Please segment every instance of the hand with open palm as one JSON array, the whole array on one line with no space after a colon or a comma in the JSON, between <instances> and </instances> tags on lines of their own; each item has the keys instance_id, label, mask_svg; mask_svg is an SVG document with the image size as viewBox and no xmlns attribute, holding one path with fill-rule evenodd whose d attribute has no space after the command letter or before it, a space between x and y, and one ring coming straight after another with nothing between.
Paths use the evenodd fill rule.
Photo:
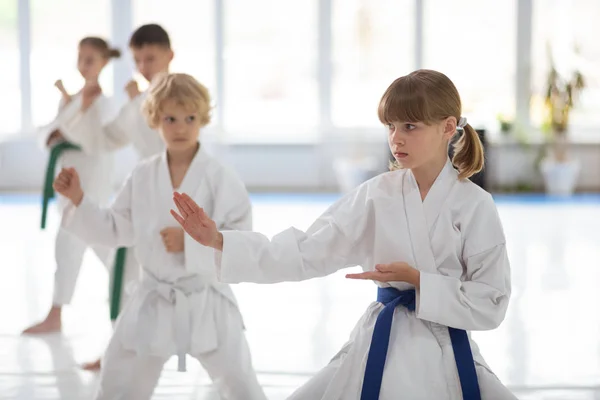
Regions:
<instances>
[{"instance_id":1,"label":"hand with open palm","mask_svg":"<svg viewBox=\"0 0 600 400\"><path fill-rule=\"evenodd\" d=\"M420 285L420 272L405 262L394 262L387 264L377 264L374 271L368 271L360 273L351 274L347 274L345 278L353 279L372 280L382 282L406 282L411 284L418 288Z\"/></svg>"},{"instance_id":2,"label":"hand with open palm","mask_svg":"<svg viewBox=\"0 0 600 400\"><path fill-rule=\"evenodd\" d=\"M175 191L173 199L178 209L179 213L172 209L171 213L184 230L196 241L205 246L212 247L218 250L222 250L223 246L223 236L218 230L214 221L208 217L202 208L197 205L197 203L186 194L181 194Z\"/></svg>"}]
</instances>

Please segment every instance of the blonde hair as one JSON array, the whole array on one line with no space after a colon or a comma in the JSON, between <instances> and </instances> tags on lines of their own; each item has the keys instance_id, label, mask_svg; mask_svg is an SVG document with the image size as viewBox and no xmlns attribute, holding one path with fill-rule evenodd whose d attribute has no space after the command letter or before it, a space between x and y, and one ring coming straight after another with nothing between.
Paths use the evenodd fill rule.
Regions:
<instances>
[{"instance_id":1,"label":"blonde hair","mask_svg":"<svg viewBox=\"0 0 600 400\"><path fill-rule=\"evenodd\" d=\"M150 127L156 129L159 125L159 115L165 102L170 100L192 112L198 115L202 126L208 125L211 119L211 101L208 89L191 76L183 73L172 73L159 76L151 85L148 91L148 95L145 100L142 106L142 110Z\"/></svg>"},{"instance_id":2,"label":"blonde hair","mask_svg":"<svg viewBox=\"0 0 600 400\"><path fill-rule=\"evenodd\" d=\"M379 104L378 113L379 120L385 124L401 121L406 122L422 122L429 125L450 117L455 117L458 122L461 116L461 102L459 94L455 86L447 76L437 71L421 69L399 78L391 84L383 95ZM465 179L470 177L483 169L484 163L484 155L483 144L474 128L467 124L462 135L454 145L455 151L452 161L459 172L459 179ZM395 161L389 169L398 169L399 165Z\"/></svg>"}]
</instances>

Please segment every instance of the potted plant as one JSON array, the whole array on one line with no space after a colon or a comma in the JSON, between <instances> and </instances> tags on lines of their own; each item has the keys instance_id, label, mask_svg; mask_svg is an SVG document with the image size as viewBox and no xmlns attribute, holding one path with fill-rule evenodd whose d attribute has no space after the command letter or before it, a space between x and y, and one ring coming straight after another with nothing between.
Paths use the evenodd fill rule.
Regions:
<instances>
[{"instance_id":1,"label":"potted plant","mask_svg":"<svg viewBox=\"0 0 600 400\"><path fill-rule=\"evenodd\" d=\"M514 122L513 119L508 117L507 115L501 113L496 116L496 117L500 127L500 133L506 137L510 135L513 130L514 126Z\"/></svg>"},{"instance_id":2,"label":"potted plant","mask_svg":"<svg viewBox=\"0 0 600 400\"><path fill-rule=\"evenodd\" d=\"M557 195L571 195L574 191L579 173L580 167L578 160L572 159L568 153L568 134L570 113L579 94L585 86L584 78L579 70L574 70L569 78L559 74L549 50L550 62L550 69L546 81L544 108L545 114L542 129L547 138L544 148L545 154L540 165L547 193Z\"/></svg>"}]
</instances>

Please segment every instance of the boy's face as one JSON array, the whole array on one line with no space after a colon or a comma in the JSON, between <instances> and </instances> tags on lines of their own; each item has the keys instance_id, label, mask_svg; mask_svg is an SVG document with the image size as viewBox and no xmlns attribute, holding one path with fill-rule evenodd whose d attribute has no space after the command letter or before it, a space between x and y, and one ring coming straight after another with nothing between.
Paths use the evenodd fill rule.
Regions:
<instances>
[{"instance_id":1,"label":"boy's face","mask_svg":"<svg viewBox=\"0 0 600 400\"><path fill-rule=\"evenodd\" d=\"M187 109L173 100L166 100L162 106L159 115L159 121L158 128L166 145L167 149L179 151L187 149L196 146L202 125L200 118L197 112Z\"/></svg>"},{"instance_id":2,"label":"boy's face","mask_svg":"<svg viewBox=\"0 0 600 400\"><path fill-rule=\"evenodd\" d=\"M145 45L139 48L132 47L131 50L133 54L136 68L141 74L149 82L159 73L168 71L169 65L173 58L173 51L169 48L160 45L148 44L150 45Z\"/></svg>"}]
</instances>

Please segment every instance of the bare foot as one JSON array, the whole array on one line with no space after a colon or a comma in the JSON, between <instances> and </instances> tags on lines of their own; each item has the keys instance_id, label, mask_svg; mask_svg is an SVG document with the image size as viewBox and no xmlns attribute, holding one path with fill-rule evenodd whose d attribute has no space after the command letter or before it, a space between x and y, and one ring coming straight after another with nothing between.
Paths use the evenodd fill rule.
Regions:
<instances>
[{"instance_id":1,"label":"bare foot","mask_svg":"<svg viewBox=\"0 0 600 400\"><path fill-rule=\"evenodd\" d=\"M53 306L50 311L45 320L28 328L21 333L24 334L40 334L49 333L60 332L62 327L61 320L61 307Z\"/></svg>"},{"instance_id":2,"label":"bare foot","mask_svg":"<svg viewBox=\"0 0 600 400\"><path fill-rule=\"evenodd\" d=\"M96 360L96 361L83 364L81 367L83 370L92 371L99 371L101 368L101 359Z\"/></svg>"}]
</instances>

